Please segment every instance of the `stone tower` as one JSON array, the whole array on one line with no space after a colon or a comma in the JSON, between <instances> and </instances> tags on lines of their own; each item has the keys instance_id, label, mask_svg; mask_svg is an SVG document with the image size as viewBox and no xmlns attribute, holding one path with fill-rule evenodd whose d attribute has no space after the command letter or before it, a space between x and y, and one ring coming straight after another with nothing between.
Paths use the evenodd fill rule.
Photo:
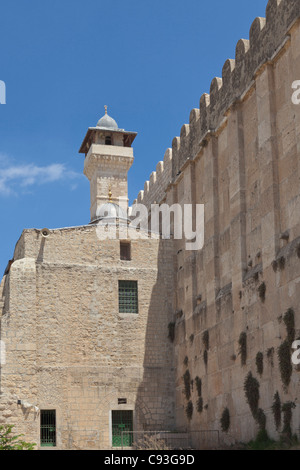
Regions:
<instances>
[{"instance_id":1,"label":"stone tower","mask_svg":"<svg viewBox=\"0 0 300 470\"><path fill-rule=\"evenodd\" d=\"M118 204L126 214L128 206L128 195L127 174L133 162L133 150L131 146L137 134L134 132L129 132L119 128L115 120L107 114L107 106L105 106L105 115L100 119L95 127L89 127L86 135L80 148L79 153L85 153L84 173L88 178L90 182L91 204L91 222L95 222L99 217L100 208L109 201Z\"/></svg>"}]
</instances>

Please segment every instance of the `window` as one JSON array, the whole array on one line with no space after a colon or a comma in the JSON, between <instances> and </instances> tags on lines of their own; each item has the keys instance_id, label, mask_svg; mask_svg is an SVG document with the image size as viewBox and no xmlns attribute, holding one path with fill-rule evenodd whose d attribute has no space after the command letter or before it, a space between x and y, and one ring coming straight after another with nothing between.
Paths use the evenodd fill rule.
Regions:
<instances>
[{"instance_id":1,"label":"window","mask_svg":"<svg viewBox=\"0 0 300 470\"><path fill-rule=\"evenodd\" d=\"M119 313L138 313L138 292L137 281L123 281L119 280Z\"/></svg>"},{"instance_id":2,"label":"window","mask_svg":"<svg viewBox=\"0 0 300 470\"><path fill-rule=\"evenodd\" d=\"M56 410L41 410L40 415L40 432L41 446L53 447L56 446Z\"/></svg>"},{"instance_id":3,"label":"window","mask_svg":"<svg viewBox=\"0 0 300 470\"><path fill-rule=\"evenodd\" d=\"M131 259L131 247L130 242L120 242L120 258L121 260L125 260L130 261Z\"/></svg>"},{"instance_id":4,"label":"window","mask_svg":"<svg viewBox=\"0 0 300 470\"><path fill-rule=\"evenodd\" d=\"M106 136L105 139L105 145L112 145L112 140L111 136Z\"/></svg>"},{"instance_id":5,"label":"window","mask_svg":"<svg viewBox=\"0 0 300 470\"><path fill-rule=\"evenodd\" d=\"M129 410L123 411L116 411L112 410L112 447L128 447L132 446L133 428L133 411Z\"/></svg>"}]
</instances>

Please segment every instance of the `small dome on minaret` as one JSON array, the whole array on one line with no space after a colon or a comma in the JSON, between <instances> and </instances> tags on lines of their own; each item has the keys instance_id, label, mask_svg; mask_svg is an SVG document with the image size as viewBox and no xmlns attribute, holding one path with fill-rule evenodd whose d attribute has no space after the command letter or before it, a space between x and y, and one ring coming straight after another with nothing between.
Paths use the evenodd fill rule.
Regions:
<instances>
[{"instance_id":1,"label":"small dome on minaret","mask_svg":"<svg viewBox=\"0 0 300 470\"><path fill-rule=\"evenodd\" d=\"M111 129L116 130L118 129L118 125L114 119L107 114L107 106L105 106L105 114L98 122L96 127L106 129Z\"/></svg>"}]
</instances>

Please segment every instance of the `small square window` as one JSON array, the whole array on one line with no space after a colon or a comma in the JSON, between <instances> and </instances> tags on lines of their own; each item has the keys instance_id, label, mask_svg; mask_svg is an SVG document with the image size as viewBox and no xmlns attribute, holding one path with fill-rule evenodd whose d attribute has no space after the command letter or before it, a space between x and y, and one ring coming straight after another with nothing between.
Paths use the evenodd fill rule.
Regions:
<instances>
[{"instance_id":1,"label":"small square window","mask_svg":"<svg viewBox=\"0 0 300 470\"><path fill-rule=\"evenodd\" d=\"M120 259L123 260L130 261L131 259L131 246L130 242L120 242Z\"/></svg>"},{"instance_id":2,"label":"small square window","mask_svg":"<svg viewBox=\"0 0 300 470\"><path fill-rule=\"evenodd\" d=\"M119 313L138 313L138 290L137 281L123 281L119 280Z\"/></svg>"}]
</instances>

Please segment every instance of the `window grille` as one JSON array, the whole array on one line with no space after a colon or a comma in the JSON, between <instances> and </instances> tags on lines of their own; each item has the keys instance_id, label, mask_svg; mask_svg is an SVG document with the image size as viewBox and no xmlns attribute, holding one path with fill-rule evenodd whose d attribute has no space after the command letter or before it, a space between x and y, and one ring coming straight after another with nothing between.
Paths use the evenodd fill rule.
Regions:
<instances>
[{"instance_id":1,"label":"window grille","mask_svg":"<svg viewBox=\"0 0 300 470\"><path fill-rule=\"evenodd\" d=\"M138 313L138 292L137 281L119 281L119 313Z\"/></svg>"},{"instance_id":2,"label":"window grille","mask_svg":"<svg viewBox=\"0 0 300 470\"><path fill-rule=\"evenodd\" d=\"M41 410L40 415L40 430L41 442L41 446L45 446L52 447L56 446L56 410Z\"/></svg>"},{"instance_id":3,"label":"window grille","mask_svg":"<svg viewBox=\"0 0 300 470\"><path fill-rule=\"evenodd\" d=\"M112 410L112 447L130 447L132 444L133 418L133 412L128 410L124 411L116 411Z\"/></svg>"}]
</instances>

